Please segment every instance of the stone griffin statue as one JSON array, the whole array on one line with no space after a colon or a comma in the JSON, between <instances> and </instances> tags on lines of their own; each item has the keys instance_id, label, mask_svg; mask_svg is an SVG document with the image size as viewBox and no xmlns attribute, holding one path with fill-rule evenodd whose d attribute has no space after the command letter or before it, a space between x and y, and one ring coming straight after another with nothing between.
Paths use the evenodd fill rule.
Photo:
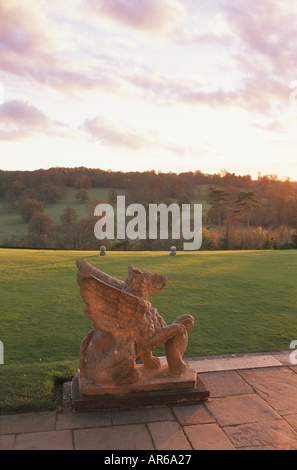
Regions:
<instances>
[{"instance_id":1,"label":"stone griffin statue","mask_svg":"<svg viewBox=\"0 0 297 470\"><path fill-rule=\"evenodd\" d=\"M153 275L148 271L141 271L133 266L129 266L128 275L125 282L110 276L92 266L84 260L77 260L78 269L77 280L80 287L80 293L86 305L85 314L92 320L93 328L83 340L80 348L79 357L80 376L88 378L98 385L110 385L133 384L141 382L142 375L136 366L136 361L140 356L145 369L156 369L161 368L160 359L153 357L152 352L158 345L165 343L166 358L168 363L169 373L174 376L181 376L187 369L182 357L188 343L187 330L193 328L194 320L191 315L180 315L169 327L148 300L150 294L160 293L167 282L167 278L157 274Z\"/></svg>"}]
</instances>

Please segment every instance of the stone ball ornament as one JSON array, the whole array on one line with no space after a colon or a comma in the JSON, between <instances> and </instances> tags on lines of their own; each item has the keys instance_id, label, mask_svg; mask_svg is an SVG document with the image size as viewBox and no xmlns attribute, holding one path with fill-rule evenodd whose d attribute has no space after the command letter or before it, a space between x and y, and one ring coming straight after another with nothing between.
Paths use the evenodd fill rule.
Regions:
<instances>
[{"instance_id":1,"label":"stone ball ornament","mask_svg":"<svg viewBox=\"0 0 297 470\"><path fill-rule=\"evenodd\" d=\"M106 254L106 247L105 246L101 246L100 249L100 256L105 256Z\"/></svg>"},{"instance_id":2,"label":"stone ball ornament","mask_svg":"<svg viewBox=\"0 0 297 470\"><path fill-rule=\"evenodd\" d=\"M169 256L176 256L177 252L176 254L176 248L177 247L173 246L170 248L171 252L170 250Z\"/></svg>"}]
</instances>

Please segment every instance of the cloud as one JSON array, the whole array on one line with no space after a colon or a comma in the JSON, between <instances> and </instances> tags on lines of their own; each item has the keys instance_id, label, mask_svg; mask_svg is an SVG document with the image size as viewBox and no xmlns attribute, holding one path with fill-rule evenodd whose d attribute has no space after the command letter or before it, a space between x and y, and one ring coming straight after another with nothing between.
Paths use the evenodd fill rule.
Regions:
<instances>
[{"instance_id":1,"label":"cloud","mask_svg":"<svg viewBox=\"0 0 297 470\"><path fill-rule=\"evenodd\" d=\"M83 131L91 135L95 141L99 141L105 146L121 148L135 151L144 148L152 147L153 142L153 138L152 134L141 131L129 126L124 126L109 117L102 116L98 116L93 119L87 119L81 127Z\"/></svg>"},{"instance_id":2,"label":"cloud","mask_svg":"<svg viewBox=\"0 0 297 470\"><path fill-rule=\"evenodd\" d=\"M235 101L239 103L237 90L231 93L221 89L206 91L197 79L191 79L185 76L175 77L157 73L146 66L143 58L139 58L138 54L126 56L116 50L114 35L103 45L98 43L97 37L78 30L77 22L71 23L71 18L81 12L83 22L88 22L94 27L94 16L98 17L97 30L102 32L102 25L106 19L118 24L127 26L138 34L144 32L149 33L152 37L165 36L180 44L195 43L204 46L218 44L222 47L226 47L225 41L229 40L227 24L222 15L216 15L210 25L209 32L189 31L185 28L186 11L177 0L86 0L86 2L74 1L74 12L63 4L60 11L58 2L54 0L55 9L42 0L28 0L28 4L17 0L11 0L6 4L0 2L0 69L32 84L32 80L42 87L49 87L69 95L81 96L81 93L106 93L122 96L131 96L137 94L142 98L154 102L159 105L173 105L186 104L190 105L207 104L214 107L230 105ZM133 44L133 35L116 41L127 46ZM81 5L88 5L93 13L88 15ZM77 43L77 56L72 57Z\"/></svg>"},{"instance_id":3,"label":"cloud","mask_svg":"<svg viewBox=\"0 0 297 470\"><path fill-rule=\"evenodd\" d=\"M233 87L228 80L225 86L221 84L217 89L210 77L209 83L199 82L199 78L176 77L162 76L156 72L143 67L129 75L125 75L125 79L140 92L149 99L160 105L177 105L184 104L192 106L207 105L216 109L230 107L263 113L271 113L277 106L281 110L287 106L289 93L288 84L294 77L294 68L297 58L295 26L297 19L297 7L284 7L284 3L276 0L273 4L268 0L260 0L252 3L248 0L242 0L239 6L228 0L209 9L208 5L185 1L193 16L198 16L206 10L213 15L200 30L182 27L176 37L176 44L188 46L199 46L206 50L212 46L214 61L218 56L216 75L221 70L223 81L234 74Z\"/></svg>"},{"instance_id":4,"label":"cloud","mask_svg":"<svg viewBox=\"0 0 297 470\"><path fill-rule=\"evenodd\" d=\"M117 23L134 29L140 32L162 34L167 34L173 31L180 26L184 18L185 12L181 4L175 0L89 0L88 2L91 9L96 12L99 17L104 17Z\"/></svg>"},{"instance_id":5,"label":"cloud","mask_svg":"<svg viewBox=\"0 0 297 470\"><path fill-rule=\"evenodd\" d=\"M80 128L85 134L90 135L94 142L99 142L104 146L115 148L115 149L126 150L134 152L144 150L148 151L152 149L162 150L181 156L185 155L187 153L187 149L182 145L173 142L169 142L162 138L159 132L153 130L151 131L144 130L131 126L123 125L113 118L106 116L96 116L94 119L86 119Z\"/></svg>"},{"instance_id":6,"label":"cloud","mask_svg":"<svg viewBox=\"0 0 297 470\"><path fill-rule=\"evenodd\" d=\"M237 77L232 86L222 84L218 87L214 84L199 83L199 77L195 78L163 76L145 67L140 67L135 73L125 74L124 79L146 98L160 105L177 105L184 104L192 106L207 105L216 109L230 107L271 115L275 112L282 112L287 105L290 93L289 84L295 77L295 66L297 59L297 40L296 36L297 6L279 1L261 0L253 2L242 0L239 6L230 0L225 0L209 11L211 17L201 29L192 30L188 25L185 29L184 18L180 21L176 38L176 44L197 45L203 48L213 47L214 59L219 55L226 57L226 65L221 78L234 73ZM197 15L197 24L207 5L185 2L184 6L191 7L193 16ZM122 11L121 7L127 2L116 1L109 3L109 14L116 14L113 9L119 5L118 15ZM146 2L139 2L140 11L145 11ZM103 4L102 9L106 8L107 0L96 3ZM125 14L120 21L127 21Z\"/></svg>"},{"instance_id":7,"label":"cloud","mask_svg":"<svg viewBox=\"0 0 297 470\"><path fill-rule=\"evenodd\" d=\"M225 3L224 10L224 16L230 27L234 32L240 42L239 57L250 57L251 71L260 60L263 67L269 68L269 72L280 79L288 78L292 80L292 73L294 73L297 56L296 48L297 44L296 32L297 10L296 5L292 2L285 2L278 0L260 0L253 2L244 0L237 7L229 1ZM245 61L246 65L250 62Z\"/></svg>"},{"instance_id":8,"label":"cloud","mask_svg":"<svg viewBox=\"0 0 297 470\"><path fill-rule=\"evenodd\" d=\"M36 107L27 101L12 100L0 105L0 140L14 140L18 141L30 138L39 132L55 134L55 130L61 134L60 129L67 127L66 124L52 120Z\"/></svg>"},{"instance_id":9,"label":"cloud","mask_svg":"<svg viewBox=\"0 0 297 470\"><path fill-rule=\"evenodd\" d=\"M26 131L16 130L9 130L1 129L0 127L0 141L9 141L20 142L28 139L33 136L32 135Z\"/></svg>"},{"instance_id":10,"label":"cloud","mask_svg":"<svg viewBox=\"0 0 297 470\"><path fill-rule=\"evenodd\" d=\"M37 48L40 42L33 39L38 39L38 33L39 27L37 22L35 21L36 17L36 13L33 9L31 20L29 23L28 11L23 8L21 4L17 5L16 2L2 2L0 4L0 38L1 52L12 51L20 54L23 53L27 53L31 50Z\"/></svg>"},{"instance_id":11,"label":"cloud","mask_svg":"<svg viewBox=\"0 0 297 470\"><path fill-rule=\"evenodd\" d=\"M284 101L288 95L288 90L286 86L270 76L266 74L258 74L254 76L248 77L234 83L234 89L224 89L223 85L218 88L208 86L196 79L191 79L182 76L178 77L167 77L143 68L132 74L125 76L125 80L131 84L144 98L154 102L159 105L164 106L177 106L181 105L196 106L208 106L214 109L233 107L252 111L267 112L271 107L271 103L273 98Z\"/></svg>"},{"instance_id":12,"label":"cloud","mask_svg":"<svg viewBox=\"0 0 297 470\"><path fill-rule=\"evenodd\" d=\"M4 74L13 75L32 85L32 80L42 86L47 86L67 94L78 94L82 92L109 92L117 94L120 88L119 81L106 65L102 62L93 63L86 52L87 46L92 41L88 41L88 35L81 32L76 25L71 23L67 15L70 14L70 8L62 12L56 4L57 11L53 12L50 6L42 0L29 0L25 3L20 0L11 0L6 3L0 1L0 69ZM79 52L79 58L73 58L73 54Z\"/></svg>"},{"instance_id":13,"label":"cloud","mask_svg":"<svg viewBox=\"0 0 297 470\"><path fill-rule=\"evenodd\" d=\"M13 124L19 127L23 127L25 126L32 129L44 129L49 127L50 122L49 118L36 107L29 102L15 100L7 102L0 106L0 123L8 126Z\"/></svg>"},{"instance_id":14,"label":"cloud","mask_svg":"<svg viewBox=\"0 0 297 470\"><path fill-rule=\"evenodd\" d=\"M266 124L254 124L254 127L264 131L271 132L274 134L277 133L285 133L286 131L286 129L282 123L277 120L273 120Z\"/></svg>"},{"instance_id":15,"label":"cloud","mask_svg":"<svg viewBox=\"0 0 297 470\"><path fill-rule=\"evenodd\" d=\"M230 47L233 43L232 33L226 21L224 22L223 15L217 15L209 24L202 28L200 24L198 28L189 28L187 22L192 16L192 10L184 1L176 0L86 0L86 5L88 5L90 10L96 14L95 18L100 28L106 29L106 20L110 22L113 27L115 23L126 31L136 33L136 39L146 38L153 42L162 40L168 43L182 45L186 46L190 44L210 45L215 47L222 46ZM200 14L204 9L197 1L195 7L195 15L198 19Z\"/></svg>"},{"instance_id":16,"label":"cloud","mask_svg":"<svg viewBox=\"0 0 297 470\"><path fill-rule=\"evenodd\" d=\"M6 0L0 0L0 68L5 82L12 75L30 86L37 83L41 88L48 87L66 94L80 97L84 94L112 94L116 96L135 97L150 101L161 106L174 106L185 105L194 106L207 105L216 109L220 108L233 107L264 113L271 111L274 101L285 106L289 96L288 84L296 77L294 68L297 58L295 32L297 8L293 6L286 6L278 0L241 1L239 7L230 0L215 3L215 7L206 2L167 0L74 0L71 6L66 2L38 0ZM227 76L226 84L215 85L213 76L202 82L200 74L174 76L166 61L159 69L149 65L155 50L148 45L143 54L137 40L142 34L171 40L169 53L174 55L174 47L185 47L185 54L192 53L199 47L209 53L209 71L218 74L221 66L223 80ZM237 77L231 86L227 79L233 72ZM106 22L111 24L112 35L108 36ZM208 19L203 21L206 10ZM197 17L197 28L193 27ZM226 58L224 66L222 56ZM139 47L133 49L135 43Z\"/></svg>"},{"instance_id":17,"label":"cloud","mask_svg":"<svg viewBox=\"0 0 297 470\"><path fill-rule=\"evenodd\" d=\"M144 98L155 102L161 105L171 105L179 101L181 97L186 95L201 86L200 82L196 79L192 79L182 76L176 77L172 77L157 73L145 66L141 66L135 71L126 73L123 78L139 92Z\"/></svg>"},{"instance_id":18,"label":"cloud","mask_svg":"<svg viewBox=\"0 0 297 470\"><path fill-rule=\"evenodd\" d=\"M176 102L192 104L207 103L213 107L223 107L228 106L254 112L269 114L273 117L274 113L281 113L287 107L290 94L289 84L295 77L295 66L297 59L297 39L296 34L297 6L290 2L263 0L252 1L246 0L236 3L230 0L220 2L212 13L212 18L208 21L209 31L197 34L196 41L204 46L217 44L215 53L222 52L228 61L224 75L233 70L238 76L233 87L228 90L223 86L218 90L207 91L201 87L186 93L177 94Z\"/></svg>"},{"instance_id":19,"label":"cloud","mask_svg":"<svg viewBox=\"0 0 297 470\"><path fill-rule=\"evenodd\" d=\"M30 85L33 81L43 87L49 87L69 95L80 96L80 93L97 92L119 94L121 88L119 80L105 67L100 67L98 63L96 67L90 67L86 64L72 62L68 60L54 57L50 54L44 54L42 58L34 55L20 56L13 52L5 53L0 56L0 67L2 71L27 81ZM23 87L25 82L23 81Z\"/></svg>"}]
</instances>

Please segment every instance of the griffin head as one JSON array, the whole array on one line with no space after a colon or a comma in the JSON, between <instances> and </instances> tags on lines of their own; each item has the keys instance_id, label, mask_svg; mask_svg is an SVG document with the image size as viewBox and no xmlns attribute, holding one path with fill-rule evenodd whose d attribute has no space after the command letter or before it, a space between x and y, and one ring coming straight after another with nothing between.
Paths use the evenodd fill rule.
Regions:
<instances>
[{"instance_id":1,"label":"griffin head","mask_svg":"<svg viewBox=\"0 0 297 470\"><path fill-rule=\"evenodd\" d=\"M128 271L128 276L125 281L123 289L124 291L147 300L148 296L151 294L155 294L161 292L163 288L167 283L167 277L157 274L152 274L148 271L141 271L137 268L133 266L129 266Z\"/></svg>"}]
</instances>

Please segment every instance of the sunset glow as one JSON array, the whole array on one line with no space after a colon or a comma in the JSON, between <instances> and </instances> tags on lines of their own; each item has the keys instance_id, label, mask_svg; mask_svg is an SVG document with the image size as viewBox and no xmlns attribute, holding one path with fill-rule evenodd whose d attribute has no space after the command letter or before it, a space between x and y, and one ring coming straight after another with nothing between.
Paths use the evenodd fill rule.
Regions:
<instances>
[{"instance_id":1,"label":"sunset glow","mask_svg":"<svg viewBox=\"0 0 297 470\"><path fill-rule=\"evenodd\" d=\"M157 170L179 172L200 170L205 173L216 173L223 169L236 174L249 174L256 178L258 172L297 179L296 129L297 123L297 98L294 94L297 56L296 35L297 5L288 0L198 0L26 0L0 0L0 83L0 132L0 170L29 170L54 167L84 167L129 171Z\"/></svg>"}]
</instances>

